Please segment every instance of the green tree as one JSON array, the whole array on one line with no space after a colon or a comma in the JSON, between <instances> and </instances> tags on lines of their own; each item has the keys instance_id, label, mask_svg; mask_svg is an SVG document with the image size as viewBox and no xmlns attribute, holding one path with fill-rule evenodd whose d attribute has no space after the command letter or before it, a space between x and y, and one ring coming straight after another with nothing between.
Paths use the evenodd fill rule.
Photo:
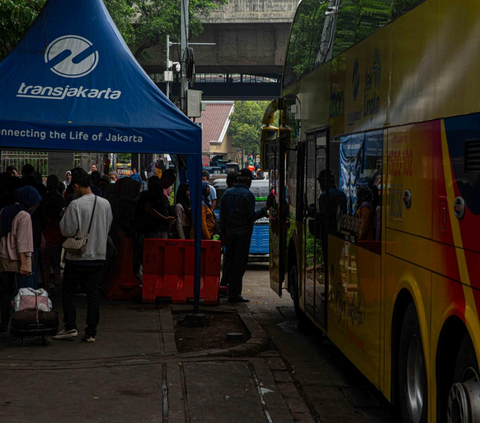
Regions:
<instances>
[{"instance_id":1,"label":"green tree","mask_svg":"<svg viewBox=\"0 0 480 423\"><path fill-rule=\"evenodd\" d=\"M258 154L260 149L261 127L264 114L269 102L265 101L234 101L234 111L230 118L231 122L229 132L234 141L234 146L243 149L249 154L253 151Z\"/></svg>"},{"instance_id":2,"label":"green tree","mask_svg":"<svg viewBox=\"0 0 480 423\"><path fill-rule=\"evenodd\" d=\"M147 49L157 45L165 45L166 35L180 39L180 0L103 0L113 20L136 58L144 56ZM46 0L0 0L0 61L8 55L22 38L31 25L43 6ZM190 36L198 36L203 29L199 16L206 16L214 9L222 5L227 4L228 0L189 0L190 10Z\"/></svg>"},{"instance_id":3,"label":"green tree","mask_svg":"<svg viewBox=\"0 0 480 423\"><path fill-rule=\"evenodd\" d=\"M45 0L0 0L0 60L3 60L14 48L21 39L26 31L30 26L44 5Z\"/></svg>"}]
</instances>

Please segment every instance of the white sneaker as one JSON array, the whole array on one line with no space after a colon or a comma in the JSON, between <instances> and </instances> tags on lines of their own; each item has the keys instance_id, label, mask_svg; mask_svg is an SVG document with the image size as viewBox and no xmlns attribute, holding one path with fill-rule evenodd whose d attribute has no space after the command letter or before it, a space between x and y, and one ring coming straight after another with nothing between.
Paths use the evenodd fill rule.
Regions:
<instances>
[{"instance_id":1,"label":"white sneaker","mask_svg":"<svg viewBox=\"0 0 480 423\"><path fill-rule=\"evenodd\" d=\"M94 343L95 341L95 337L87 335L86 333L82 338L81 340L88 343Z\"/></svg>"},{"instance_id":2,"label":"white sneaker","mask_svg":"<svg viewBox=\"0 0 480 423\"><path fill-rule=\"evenodd\" d=\"M58 332L57 335L53 336L52 339L54 339L58 340L70 338L78 336L78 333L76 329L68 330L68 331L64 329L64 330Z\"/></svg>"}]
</instances>

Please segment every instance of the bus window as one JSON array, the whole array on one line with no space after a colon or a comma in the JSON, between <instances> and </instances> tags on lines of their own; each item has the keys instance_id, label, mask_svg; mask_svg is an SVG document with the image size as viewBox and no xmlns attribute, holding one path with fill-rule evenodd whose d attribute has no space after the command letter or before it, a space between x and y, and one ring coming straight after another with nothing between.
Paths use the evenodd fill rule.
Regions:
<instances>
[{"instance_id":1,"label":"bus window","mask_svg":"<svg viewBox=\"0 0 480 423\"><path fill-rule=\"evenodd\" d=\"M333 168L336 159L338 164L338 177L334 172L334 176L338 183L337 187L346 195L346 216L336 216L340 221L341 234L345 236L349 241L357 243L361 246L380 253L379 242L381 238L381 215L383 183L382 178L383 131L375 131L367 134L356 134L334 139L330 142L331 164Z\"/></svg>"},{"instance_id":2,"label":"bus window","mask_svg":"<svg viewBox=\"0 0 480 423\"><path fill-rule=\"evenodd\" d=\"M320 47L320 43L328 6L328 1L324 0L303 0L298 7L291 30L289 46L287 53L283 81L283 86L286 86L294 82L304 75L310 72L314 69L316 57Z\"/></svg>"},{"instance_id":3,"label":"bus window","mask_svg":"<svg viewBox=\"0 0 480 423\"><path fill-rule=\"evenodd\" d=\"M317 65L322 64L325 60L317 60L323 43L330 43L330 38L324 34L328 27L334 26L333 44L332 55L335 57L377 30L425 1L426 0L343 0L340 4L335 23L325 23L327 16L333 16L328 10L328 0L302 0L298 7L291 30L283 78L283 87L287 86L314 70ZM322 34L327 38L322 39ZM326 59L330 60L327 54Z\"/></svg>"}]
</instances>

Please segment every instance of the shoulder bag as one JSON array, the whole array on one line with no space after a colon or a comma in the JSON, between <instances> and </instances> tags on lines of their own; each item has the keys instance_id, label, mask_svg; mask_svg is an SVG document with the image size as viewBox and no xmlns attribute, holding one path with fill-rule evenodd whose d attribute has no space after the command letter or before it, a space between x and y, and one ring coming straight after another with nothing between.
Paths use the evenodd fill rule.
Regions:
<instances>
[{"instance_id":1,"label":"shoulder bag","mask_svg":"<svg viewBox=\"0 0 480 423\"><path fill-rule=\"evenodd\" d=\"M64 242L62 246L68 253L75 255L79 255L84 254L86 250L93 218L94 213L96 205L97 198L95 195L95 199L88 231L86 237L82 238L78 238L77 236L73 237L68 237ZM77 234L78 236L78 231Z\"/></svg>"}]
</instances>

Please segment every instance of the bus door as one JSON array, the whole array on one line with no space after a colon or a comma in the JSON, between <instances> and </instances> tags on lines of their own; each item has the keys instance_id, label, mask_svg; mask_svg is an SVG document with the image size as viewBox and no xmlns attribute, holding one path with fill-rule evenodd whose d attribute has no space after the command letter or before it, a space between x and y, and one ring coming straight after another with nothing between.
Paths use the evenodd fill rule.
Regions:
<instances>
[{"instance_id":1,"label":"bus door","mask_svg":"<svg viewBox=\"0 0 480 423\"><path fill-rule=\"evenodd\" d=\"M326 322L326 307L327 289L324 258L326 254L326 234L322 233L319 204L319 198L321 194L320 186L317 179L321 171L327 169L326 154L328 131L324 129L314 132L307 133L306 153L304 183L304 203L310 213L305 213L304 236L304 292L305 310L318 322L325 328ZM322 235L325 241L322 249Z\"/></svg>"},{"instance_id":2,"label":"bus door","mask_svg":"<svg viewBox=\"0 0 480 423\"><path fill-rule=\"evenodd\" d=\"M269 220L270 264L270 284L272 289L280 296L282 296L282 285L284 280L286 256L285 252L286 238L286 214L287 206L285 174L285 157L287 145L290 135L290 129L286 130L280 129L278 137L274 140L270 141L268 145L269 190L269 192L275 194L275 201L274 205L270 210Z\"/></svg>"}]
</instances>

